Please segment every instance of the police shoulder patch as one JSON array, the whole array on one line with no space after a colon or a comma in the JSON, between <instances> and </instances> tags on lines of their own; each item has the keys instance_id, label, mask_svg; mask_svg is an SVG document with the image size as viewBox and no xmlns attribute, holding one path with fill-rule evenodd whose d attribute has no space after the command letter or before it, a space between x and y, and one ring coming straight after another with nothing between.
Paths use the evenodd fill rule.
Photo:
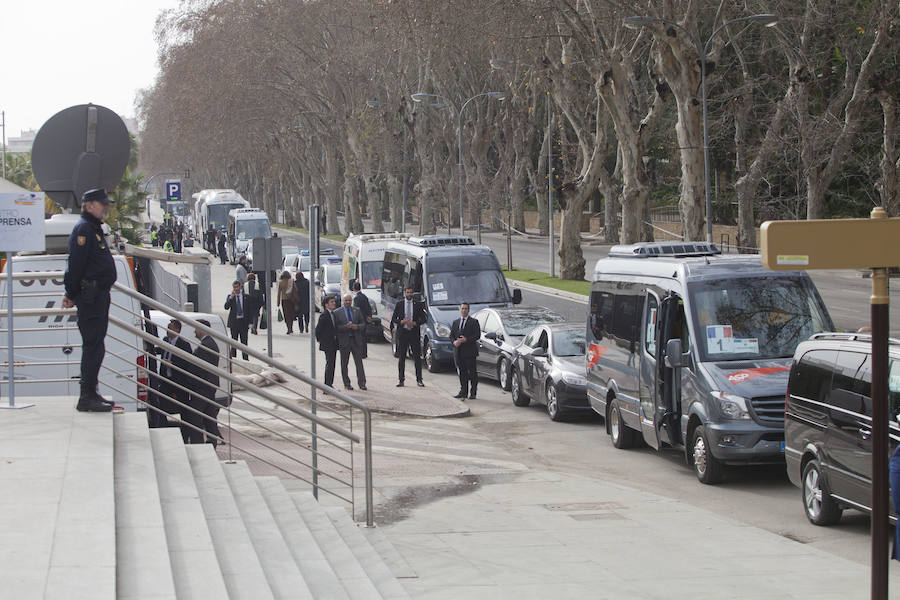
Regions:
<instances>
[{"instance_id":1,"label":"police shoulder patch","mask_svg":"<svg viewBox=\"0 0 900 600\"><path fill-rule=\"evenodd\" d=\"M77 236L76 240L78 245L80 246L84 246L86 242L86 236Z\"/></svg>"}]
</instances>

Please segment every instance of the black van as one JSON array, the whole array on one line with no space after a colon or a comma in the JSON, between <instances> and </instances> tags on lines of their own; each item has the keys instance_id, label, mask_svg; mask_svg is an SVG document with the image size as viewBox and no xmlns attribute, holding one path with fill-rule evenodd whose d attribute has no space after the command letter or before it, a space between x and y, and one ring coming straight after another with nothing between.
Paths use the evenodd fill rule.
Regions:
<instances>
[{"instance_id":1,"label":"black van","mask_svg":"<svg viewBox=\"0 0 900 600\"><path fill-rule=\"evenodd\" d=\"M427 303L428 321L421 329L423 358L428 369L434 372L453 361L453 348L449 336L452 322L459 316L459 303L469 302L471 315L484 308L509 306L522 302L521 290L515 289L511 294L497 258L489 247L476 244L467 236L430 235L390 241L384 255L381 283L382 301L385 317L382 321L385 339L393 344L390 327L390 320L395 304L403 298L405 287L409 286Z\"/></svg>"},{"instance_id":2,"label":"black van","mask_svg":"<svg viewBox=\"0 0 900 600\"><path fill-rule=\"evenodd\" d=\"M785 411L785 453L788 475L793 484L801 488L804 509L809 520L816 525L829 525L838 522L845 507L869 512L871 500L872 419L871 382L871 336L866 334L822 333L797 346L789 379ZM888 403L889 407L889 448L891 455L900 441L900 427L897 420L900 415L900 340L891 339L889 345Z\"/></svg>"},{"instance_id":3,"label":"black van","mask_svg":"<svg viewBox=\"0 0 900 600\"><path fill-rule=\"evenodd\" d=\"M596 263L591 285L587 330L587 367L588 395L592 408L606 419L608 431L616 448L628 448L643 439L649 446L682 448L702 483L719 482L725 464L782 462L784 449L783 416L787 377L796 344L812 334L833 329L832 321L811 279L804 271L775 273L764 269L758 255L723 256L713 244L704 242L680 243L661 242L617 246Z\"/></svg>"}]
</instances>

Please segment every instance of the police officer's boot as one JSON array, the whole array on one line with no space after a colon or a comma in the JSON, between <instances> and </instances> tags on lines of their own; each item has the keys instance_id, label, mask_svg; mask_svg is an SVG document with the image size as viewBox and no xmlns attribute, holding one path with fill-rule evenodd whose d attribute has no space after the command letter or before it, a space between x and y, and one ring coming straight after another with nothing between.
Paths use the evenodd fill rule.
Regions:
<instances>
[{"instance_id":1,"label":"police officer's boot","mask_svg":"<svg viewBox=\"0 0 900 600\"><path fill-rule=\"evenodd\" d=\"M98 395L94 386L82 384L81 391L76 408L79 412L111 412L113 403L103 399Z\"/></svg>"}]
</instances>

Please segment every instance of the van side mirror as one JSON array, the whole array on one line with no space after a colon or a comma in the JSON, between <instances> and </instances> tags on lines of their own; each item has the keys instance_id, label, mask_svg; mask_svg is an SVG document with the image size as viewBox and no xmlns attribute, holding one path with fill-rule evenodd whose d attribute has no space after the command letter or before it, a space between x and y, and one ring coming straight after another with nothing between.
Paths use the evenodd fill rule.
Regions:
<instances>
[{"instance_id":1,"label":"van side mirror","mask_svg":"<svg viewBox=\"0 0 900 600\"><path fill-rule=\"evenodd\" d=\"M488 332L483 335L484 338L491 340L496 340L498 335L494 332Z\"/></svg>"},{"instance_id":2,"label":"van side mirror","mask_svg":"<svg viewBox=\"0 0 900 600\"><path fill-rule=\"evenodd\" d=\"M513 291L512 303L515 305L521 304L522 300L522 293L520 288L516 288Z\"/></svg>"},{"instance_id":3,"label":"van side mirror","mask_svg":"<svg viewBox=\"0 0 900 600\"><path fill-rule=\"evenodd\" d=\"M685 367L690 364L690 353L682 353L681 339L669 339L666 344L666 355L665 360L667 366L672 368Z\"/></svg>"},{"instance_id":4,"label":"van side mirror","mask_svg":"<svg viewBox=\"0 0 900 600\"><path fill-rule=\"evenodd\" d=\"M532 355L534 357L547 357L548 355L547 351L546 349L542 347L538 347L533 350Z\"/></svg>"}]
</instances>

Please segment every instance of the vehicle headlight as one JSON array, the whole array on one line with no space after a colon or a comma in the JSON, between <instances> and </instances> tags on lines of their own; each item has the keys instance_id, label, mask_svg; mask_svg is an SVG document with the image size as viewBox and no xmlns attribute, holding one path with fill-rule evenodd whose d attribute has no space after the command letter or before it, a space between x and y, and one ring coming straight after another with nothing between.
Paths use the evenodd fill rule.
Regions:
<instances>
[{"instance_id":1,"label":"vehicle headlight","mask_svg":"<svg viewBox=\"0 0 900 600\"><path fill-rule=\"evenodd\" d=\"M442 323L435 323L435 330L436 334L440 337L449 337L451 332L450 327Z\"/></svg>"},{"instance_id":2,"label":"vehicle headlight","mask_svg":"<svg viewBox=\"0 0 900 600\"><path fill-rule=\"evenodd\" d=\"M564 382L570 385L577 386L586 386L586 377L573 373L564 373L563 378Z\"/></svg>"},{"instance_id":3,"label":"vehicle headlight","mask_svg":"<svg viewBox=\"0 0 900 600\"><path fill-rule=\"evenodd\" d=\"M734 395L719 391L713 391L712 394L719 400L720 406L726 418L735 420L744 419L749 419L750 417L745 398L740 396Z\"/></svg>"}]
</instances>

